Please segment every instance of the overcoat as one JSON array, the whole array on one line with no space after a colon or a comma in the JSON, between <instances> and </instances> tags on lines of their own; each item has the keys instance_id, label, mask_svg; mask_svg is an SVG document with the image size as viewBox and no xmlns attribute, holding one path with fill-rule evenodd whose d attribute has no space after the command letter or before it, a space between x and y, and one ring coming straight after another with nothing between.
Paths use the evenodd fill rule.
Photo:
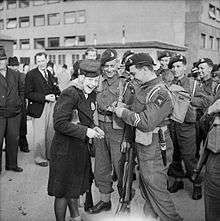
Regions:
<instances>
[{"instance_id":1,"label":"overcoat","mask_svg":"<svg viewBox=\"0 0 220 221\"><path fill-rule=\"evenodd\" d=\"M86 135L88 128L94 128L93 116L95 109L95 104L96 94L93 92L86 98L82 90L74 86L70 86L62 92L56 103L54 111L54 124L55 134L52 142L51 149L50 169L49 173L48 192L49 195L57 197L73 198L77 198L90 188L92 177L91 162L88 147L88 138ZM79 123L72 122L72 113L77 110L79 119Z\"/></svg>"}]
</instances>

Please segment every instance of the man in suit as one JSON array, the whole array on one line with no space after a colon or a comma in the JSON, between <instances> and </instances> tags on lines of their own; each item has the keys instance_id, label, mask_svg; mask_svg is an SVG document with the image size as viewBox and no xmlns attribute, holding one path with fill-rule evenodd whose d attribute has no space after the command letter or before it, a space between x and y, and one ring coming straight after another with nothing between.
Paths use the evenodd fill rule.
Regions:
<instances>
[{"instance_id":1,"label":"man in suit","mask_svg":"<svg viewBox=\"0 0 220 221\"><path fill-rule=\"evenodd\" d=\"M30 151L28 147L28 142L26 137L27 133L27 123L26 106L26 101L24 96L22 96L22 103L21 116L20 129L18 145L20 147L20 151L28 153ZM9 57L8 62L8 67L12 69L18 73L20 77L21 81L24 86L25 83L25 79L26 75L23 73L19 71L19 64L18 59L15 55L14 57Z\"/></svg>"},{"instance_id":2,"label":"man in suit","mask_svg":"<svg viewBox=\"0 0 220 221\"><path fill-rule=\"evenodd\" d=\"M60 91L57 85L56 80L53 76L47 69L47 57L46 53L38 53L34 56L36 57L37 67L28 72L25 80L25 95L28 100L27 114L32 117L33 131L33 144L35 149L34 160L35 158L35 163L39 165L44 167L48 166L49 152L50 142L53 136L52 129L52 119L53 109L56 98L60 93Z\"/></svg>"},{"instance_id":3,"label":"man in suit","mask_svg":"<svg viewBox=\"0 0 220 221\"><path fill-rule=\"evenodd\" d=\"M2 169L2 151L3 141L5 137L5 141L6 147L5 146L6 153L6 157L5 170L11 170L17 172L21 172L24 170L20 167L18 167L17 163L18 143L21 112L22 101L21 100L22 95L24 92L24 88L22 84L18 73L12 70L7 67L7 57L4 50L3 48L0 52L0 174Z\"/></svg>"}]
</instances>

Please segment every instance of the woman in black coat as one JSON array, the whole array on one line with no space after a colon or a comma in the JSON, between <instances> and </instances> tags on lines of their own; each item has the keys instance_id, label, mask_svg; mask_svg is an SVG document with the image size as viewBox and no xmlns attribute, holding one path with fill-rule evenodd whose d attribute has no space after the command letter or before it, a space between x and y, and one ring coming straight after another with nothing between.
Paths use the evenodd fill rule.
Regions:
<instances>
[{"instance_id":1,"label":"woman in black coat","mask_svg":"<svg viewBox=\"0 0 220 221\"><path fill-rule=\"evenodd\" d=\"M72 220L81 220L78 209L78 198L90 188L91 180L91 161L88 147L89 139L96 138L103 138L104 132L96 126L95 128L94 119L95 103L96 95L93 90L97 87L99 80L99 73L100 65L98 61L86 60L80 63L81 81L77 84L66 89L62 92L55 106L54 113L54 125L55 133L51 147L51 154L48 187L48 194L55 197L54 207L56 219L58 221L64 221L65 219L67 204L69 208Z\"/></svg>"}]
</instances>

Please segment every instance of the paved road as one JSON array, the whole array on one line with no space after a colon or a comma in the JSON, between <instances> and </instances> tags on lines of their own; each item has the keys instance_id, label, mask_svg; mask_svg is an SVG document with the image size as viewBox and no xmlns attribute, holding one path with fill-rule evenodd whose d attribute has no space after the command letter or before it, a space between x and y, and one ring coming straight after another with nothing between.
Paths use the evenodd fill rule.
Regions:
<instances>
[{"instance_id":1,"label":"paved road","mask_svg":"<svg viewBox=\"0 0 220 221\"><path fill-rule=\"evenodd\" d=\"M16 173L9 171L3 171L0 177L0 221L51 221L55 220L53 212L53 197L49 197L47 194L47 190L48 168L43 168L34 164L33 159L33 148L31 144L32 134L31 122L29 120L28 125L28 138L30 145L31 152L27 153L19 152L18 159L19 165L24 169L23 173ZM203 199L196 201L190 199L191 186L189 182L186 181L185 190L182 190L177 193L171 195L174 201L177 209L185 221L204 221L204 206ZM115 192L112 199L113 207L111 211L97 215L87 215L81 208L82 217L86 220L96 221L99 220L104 220L103 217L113 217L117 204L118 197L116 192ZM136 217L142 217L142 209L143 201L138 190L137 190L131 206L132 210L132 215ZM98 192L97 190L93 185L94 201L98 201ZM135 181L134 186L136 187L139 185ZM67 211L67 217L69 217L69 213ZM126 221L130 220L126 218Z\"/></svg>"}]
</instances>

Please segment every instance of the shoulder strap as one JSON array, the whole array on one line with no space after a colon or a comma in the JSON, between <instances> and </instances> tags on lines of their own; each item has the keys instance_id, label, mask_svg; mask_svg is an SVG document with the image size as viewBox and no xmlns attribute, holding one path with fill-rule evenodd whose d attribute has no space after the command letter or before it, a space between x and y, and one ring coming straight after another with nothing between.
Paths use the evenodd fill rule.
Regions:
<instances>
[{"instance_id":1,"label":"shoulder strap","mask_svg":"<svg viewBox=\"0 0 220 221\"><path fill-rule=\"evenodd\" d=\"M220 87L220 83L219 85L218 83L214 89L214 93L215 95L218 91Z\"/></svg>"},{"instance_id":2,"label":"shoulder strap","mask_svg":"<svg viewBox=\"0 0 220 221\"><path fill-rule=\"evenodd\" d=\"M196 90L197 83L197 80L194 80L193 85L192 96L193 98Z\"/></svg>"}]
</instances>

